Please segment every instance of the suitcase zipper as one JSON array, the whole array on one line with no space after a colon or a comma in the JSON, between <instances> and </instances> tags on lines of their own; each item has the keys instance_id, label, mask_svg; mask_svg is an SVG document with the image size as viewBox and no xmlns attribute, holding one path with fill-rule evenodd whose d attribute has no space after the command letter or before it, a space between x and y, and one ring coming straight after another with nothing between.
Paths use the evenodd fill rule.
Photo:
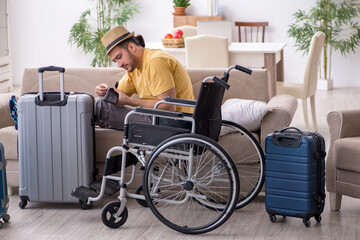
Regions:
<instances>
[{"instance_id":1,"label":"suitcase zipper","mask_svg":"<svg viewBox=\"0 0 360 240\"><path fill-rule=\"evenodd\" d=\"M326 156L326 152L324 151L322 151L322 143L321 138L318 134L309 132L307 132L307 133L315 138L317 142L317 148L318 148L316 153L314 153L314 157L317 161L318 185L317 183L317 192L315 196L315 200L318 204L317 212L320 213L321 209L321 205L324 201L326 196L326 194L321 192L322 184L322 158Z\"/></svg>"}]
</instances>

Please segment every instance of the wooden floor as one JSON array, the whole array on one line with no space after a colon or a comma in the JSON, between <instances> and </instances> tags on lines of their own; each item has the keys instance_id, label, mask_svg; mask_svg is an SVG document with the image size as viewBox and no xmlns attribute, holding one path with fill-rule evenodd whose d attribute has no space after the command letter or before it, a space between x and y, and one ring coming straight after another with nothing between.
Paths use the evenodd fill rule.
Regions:
<instances>
[{"instance_id":1,"label":"wooden floor","mask_svg":"<svg viewBox=\"0 0 360 240\"><path fill-rule=\"evenodd\" d=\"M13 240L24 239L103 239L169 239L173 240L182 239L284 239L312 239L316 238L323 239L360 239L360 200L347 197L343 197L342 210L335 212L329 210L328 198L326 200L325 209L322 215L322 221L318 224L312 217L310 229L304 226L301 219L287 217L284 221L280 216L276 223L271 223L265 209L264 196L260 195L250 204L242 209L235 211L231 218L221 227L209 233L195 236L185 235L174 231L164 225L151 213L150 209L141 207L133 200L129 200L128 204L129 216L127 222L118 229L108 229L101 221L101 211L106 202L115 200L116 196L108 197L94 203L92 208L87 210L81 210L78 204L49 204L29 202L26 208L21 210L18 206L19 198L16 194L10 196L9 214L11 218L9 223L5 223L0 232L1 240L9 239ZM317 114L320 133L324 135L328 144L329 136L326 120L326 114L332 110L358 108L360 101L360 88L336 89L332 91L318 91L316 97ZM299 106L292 125L304 129L301 104Z\"/></svg>"},{"instance_id":2,"label":"wooden floor","mask_svg":"<svg viewBox=\"0 0 360 240\"><path fill-rule=\"evenodd\" d=\"M359 239L360 235L360 200L344 197L341 211L331 212L327 201L321 223L316 223L314 218L310 219L312 225L306 229L301 219L288 217L284 220L278 215L276 224L271 222L265 210L264 196L258 196L251 204L240 210L236 210L228 221L219 228L209 233L194 236L181 234L165 226L151 213L150 209L141 207L133 200L129 200L128 204L129 216L127 222L121 227L117 229L107 228L101 221L101 211L106 202L115 200L115 196L107 198L93 204L92 209L81 210L77 204L63 204L31 203L24 209L18 208L19 199L17 195L11 195L9 213L11 218L9 222L4 224L0 232L2 240L9 239L13 240L26 239L32 240L68 239L166 239L176 240L181 239L261 239L313 239L317 236L321 239Z\"/></svg>"}]
</instances>

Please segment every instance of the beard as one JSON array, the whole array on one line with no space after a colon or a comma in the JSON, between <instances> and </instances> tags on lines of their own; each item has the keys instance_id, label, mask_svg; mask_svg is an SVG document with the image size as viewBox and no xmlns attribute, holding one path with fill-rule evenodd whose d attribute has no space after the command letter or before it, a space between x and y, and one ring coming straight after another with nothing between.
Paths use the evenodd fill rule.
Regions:
<instances>
[{"instance_id":1,"label":"beard","mask_svg":"<svg viewBox=\"0 0 360 240\"><path fill-rule=\"evenodd\" d=\"M128 52L130 60L130 64L129 62L127 72L130 73L134 71L136 67L137 63L136 65L137 61L137 57L129 51Z\"/></svg>"}]
</instances>

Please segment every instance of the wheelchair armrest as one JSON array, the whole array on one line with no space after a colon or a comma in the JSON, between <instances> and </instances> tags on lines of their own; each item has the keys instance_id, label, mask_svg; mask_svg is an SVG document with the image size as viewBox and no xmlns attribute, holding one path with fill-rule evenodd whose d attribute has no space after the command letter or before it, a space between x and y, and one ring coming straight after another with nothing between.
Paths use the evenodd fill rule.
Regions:
<instances>
[{"instance_id":1,"label":"wheelchair armrest","mask_svg":"<svg viewBox=\"0 0 360 240\"><path fill-rule=\"evenodd\" d=\"M165 97L164 100L165 102L178 103L182 104L193 105L195 106L196 104L196 100L181 99L179 98Z\"/></svg>"},{"instance_id":2,"label":"wheelchair armrest","mask_svg":"<svg viewBox=\"0 0 360 240\"><path fill-rule=\"evenodd\" d=\"M182 112L178 112L162 110L153 109L137 107L135 109L134 107L134 112L138 113L142 113L152 115L167 117L179 118L183 118L184 114Z\"/></svg>"},{"instance_id":3,"label":"wheelchair armrest","mask_svg":"<svg viewBox=\"0 0 360 240\"><path fill-rule=\"evenodd\" d=\"M158 109L156 108L161 104L167 104L183 106L191 107L195 107L196 103L196 101L194 100L181 99L179 98L165 97L164 99L160 101L155 104L154 109Z\"/></svg>"}]
</instances>

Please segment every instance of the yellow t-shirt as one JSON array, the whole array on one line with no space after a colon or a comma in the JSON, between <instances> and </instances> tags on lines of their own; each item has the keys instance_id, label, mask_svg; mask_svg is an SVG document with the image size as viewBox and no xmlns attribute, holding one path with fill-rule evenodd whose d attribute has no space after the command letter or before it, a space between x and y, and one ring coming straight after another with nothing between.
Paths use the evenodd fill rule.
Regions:
<instances>
[{"instance_id":1,"label":"yellow t-shirt","mask_svg":"<svg viewBox=\"0 0 360 240\"><path fill-rule=\"evenodd\" d=\"M119 82L118 89L123 92L131 95L135 93L143 100L156 100L156 96L161 94L170 89L175 87L176 93L176 98L194 100L192 85L189 77L186 71L179 61L170 55L161 50L144 48L143 59L141 67L130 73L127 72ZM176 111L191 113L193 112L193 108L181 106L177 106Z\"/></svg>"}]
</instances>

